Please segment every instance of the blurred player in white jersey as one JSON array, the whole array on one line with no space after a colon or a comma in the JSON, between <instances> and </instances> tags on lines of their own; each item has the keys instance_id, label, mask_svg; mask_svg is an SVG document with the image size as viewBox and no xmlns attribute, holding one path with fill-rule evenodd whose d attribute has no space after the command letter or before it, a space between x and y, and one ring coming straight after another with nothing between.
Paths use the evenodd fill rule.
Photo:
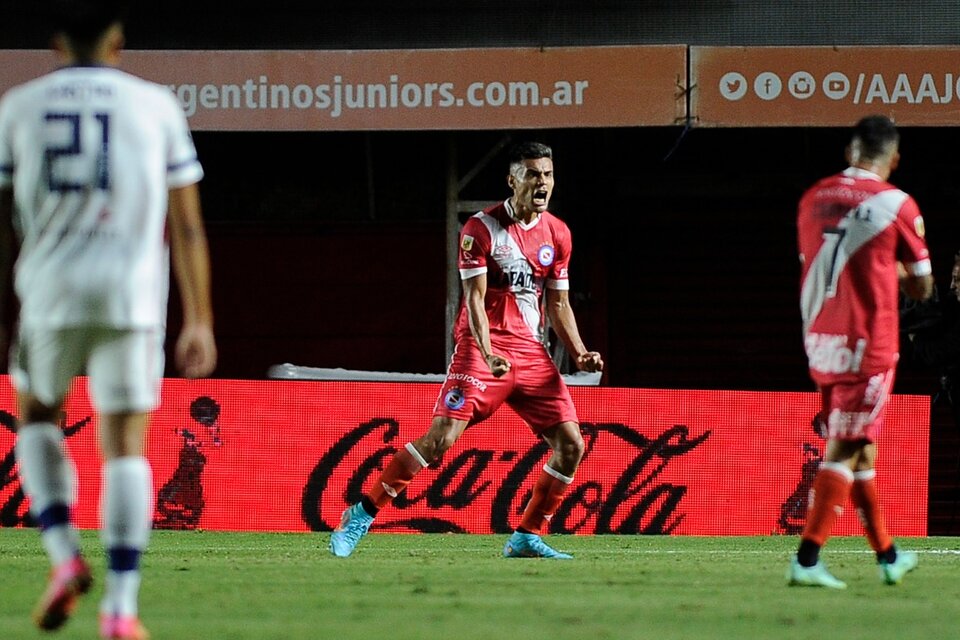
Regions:
<instances>
[{"instance_id":1,"label":"blurred player in white jersey","mask_svg":"<svg viewBox=\"0 0 960 640\"><path fill-rule=\"evenodd\" d=\"M886 529L875 481L876 436L881 428L899 354L899 290L918 301L929 297L934 287L921 214L915 200L886 181L899 162L899 132L885 116L869 116L855 126L847 154L850 167L839 174L821 180L805 193L798 206L798 241L802 270L801 313L810 374L822 395L821 417L825 424L827 443L823 463L815 478L801 542L787 573L788 584L842 588L847 585L829 573L818 556L849 496L856 508L886 584L896 584L918 564L915 552L898 551Z\"/></svg>"},{"instance_id":2,"label":"blurred player in white jersey","mask_svg":"<svg viewBox=\"0 0 960 640\"><path fill-rule=\"evenodd\" d=\"M183 112L168 90L115 69L123 42L121 1L75 0L54 5L54 44L63 64L60 69L10 90L0 101L0 211L7 241L12 228L21 244L13 275L20 306L19 326L11 352L10 370L18 393L20 423L15 451L21 480L52 565L50 582L33 615L41 629L56 629L65 622L80 595L90 589L91 575L69 515L75 496L75 470L64 449L57 419L73 376L88 374L91 397L99 416L100 443L104 459L101 511L108 572L100 613L100 633L103 638L147 638L138 613L141 554L147 545L152 519L152 472L143 450L149 413L157 406L164 365L163 346L171 253L183 303L184 325L175 348L176 365L187 378L209 375L217 364L209 286L209 259L197 184L203 175Z\"/></svg>"},{"instance_id":3,"label":"blurred player in white jersey","mask_svg":"<svg viewBox=\"0 0 960 640\"><path fill-rule=\"evenodd\" d=\"M565 383L544 346L544 308L554 330L580 370L593 372L603 370L601 355L584 347L570 303L568 271L572 245L569 227L547 210L554 184L552 149L540 143L523 143L511 149L507 181L512 197L469 218L461 234L459 264L464 296L455 332L456 347L427 433L400 449L360 502L347 509L337 530L331 535L330 550L337 557L349 556L379 511L401 492L419 471L440 458L468 427L487 418L506 401L551 448L553 453L539 475L519 525L502 550L505 557L571 558L546 544L540 534L562 500L563 493L572 482L584 449L576 411Z\"/></svg>"}]
</instances>

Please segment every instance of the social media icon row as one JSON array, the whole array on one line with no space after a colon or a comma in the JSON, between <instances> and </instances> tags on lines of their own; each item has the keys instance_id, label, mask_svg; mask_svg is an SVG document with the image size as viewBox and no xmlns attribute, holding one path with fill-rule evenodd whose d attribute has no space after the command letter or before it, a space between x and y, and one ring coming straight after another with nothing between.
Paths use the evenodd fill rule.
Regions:
<instances>
[{"instance_id":1,"label":"social media icon row","mask_svg":"<svg viewBox=\"0 0 960 640\"><path fill-rule=\"evenodd\" d=\"M784 83L780 76L772 72L766 71L758 74L753 80L752 87L754 92L760 99L768 101L778 98L783 93ZM813 75L805 71L797 71L787 79L786 88L790 95L799 100L804 100L814 95L819 86ZM735 101L742 99L748 92L750 85L747 78L739 72L732 71L723 75L719 84L720 93L726 100ZM849 93L851 88L850 78L840 72L831 72L824 76L819 88L827 98L834 100L844 99Z\"/></svg>"}]
</instances>

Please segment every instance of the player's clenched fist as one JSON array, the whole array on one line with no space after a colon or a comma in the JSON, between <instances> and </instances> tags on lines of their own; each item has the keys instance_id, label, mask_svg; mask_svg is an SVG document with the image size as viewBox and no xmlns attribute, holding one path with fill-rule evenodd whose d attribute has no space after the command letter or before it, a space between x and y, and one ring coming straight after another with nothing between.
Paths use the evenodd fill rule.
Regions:
<instances>
[{"instance_id":1,"label":"player's clenched fist","mask_svg":"<svg viewBox=\"0 0 960 640\"><path fill-rule=\"evenodd\" d=\"M205 377L211 374L215 368L217 359L217 352L212 330L208 325L188 325L183 328L176 344L175 351L175 360L178 368L183 375L188 378L198 378Z\"/></svg>"},{"instance_id":2,"label":"player's clenched fist","mask_svg":"<svg viewBox=\"0 0 960 640\"><path fill-rule=\"evenodd\" d=\"M493 376L499 378L511 370L511 363L505 357L495 354L490 354L486 356L486 362Z\"/></svg>"},{"instance_id":3,"label":"player's clenched fist","mask_svg":"<svg viewBox=\"0 0 960 640\"><path fill-rule=\"evenodd\" d=\"M603 367L603 362L601 356L598 352L587 352L576 358L576 363L579 370L587 372L595 372L602 371Z\"/></svg>"}]
</instances>

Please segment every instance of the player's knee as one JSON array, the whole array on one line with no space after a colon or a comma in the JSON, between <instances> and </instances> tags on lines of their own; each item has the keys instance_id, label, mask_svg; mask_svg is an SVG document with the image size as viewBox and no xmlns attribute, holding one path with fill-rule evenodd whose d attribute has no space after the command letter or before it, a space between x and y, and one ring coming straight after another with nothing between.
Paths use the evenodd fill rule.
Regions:
<instances>
[{"instance_id":1,"label":"player's knee","mask_svg":"<svg viewBox=\"0 0 960 640\"><path fill-rule=\"evenodd\" d=\"M455 434L445 433L436 440L435 451L435 458L439 458L455 444L457 437Z\"/></svg>"},{"instance_id":2,"label":"player's knee","mask_svg":"<svg viewBox=\"0 0 960 640\"><path fill-rule=\"evenodd\" d=\"M436 417L427 433L413 444L430 465L437 460L448 450L453 446L465 428L466 422L444 417Z\"/></svg>"},{"instance_id":3,"label":"player's knee","mask_svg":"<svg viewBox=\"0 0 960 640\"><path fill-rule=\"evenodd\" d=\"M572 462L579 463L583 456L585 451L585 446L583 438L578 436L562 441L559 445L558 452L563 459Z\"/></svg>"},{"instance_id":4,"label":"player's knee","mask_svg":"<svg viewBox=\"0 0 960 640\"><path fill-rule=\"evenodd\" d=\"M422 438L414 443L414 446L428 464L432 464L436 461L453 445L455 438L451 438L448 434L438 433L429 433Z\"/></svg>"}]
</instances>

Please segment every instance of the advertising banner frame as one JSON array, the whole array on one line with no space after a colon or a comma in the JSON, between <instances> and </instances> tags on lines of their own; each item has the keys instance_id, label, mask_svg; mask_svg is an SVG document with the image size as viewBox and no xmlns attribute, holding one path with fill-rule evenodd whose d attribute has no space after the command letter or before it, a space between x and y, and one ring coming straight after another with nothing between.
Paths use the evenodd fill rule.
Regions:
<instances>
[{"instance_id":1,"label":"advertising banner frame","mask_svg":"<svg viewBox=\"0 0 960 640\"><path fill-rule=\"evenodd\" d=\"M619 45L586 47L373 50L219 50L130 50L122 52L121 69L170 87L183 106L193 131L343 131L518 129L649 126L668 126L686 121L687 46L683 45ZM0 50L0 92L56 68L57 60L53 52L41 50Z\"/></svg>"},{"instance_id":2,"label":"advertising banner frame","mask_svg":"<svg viewBox=\"0 0 960 640\"><path fill-rule=\"evenodd\" d=\"M433 383L198 380L167 379L149 432L148 453L155 474L155 528L251 531L330 531L346 505L358 500L395 451L424 432L441 385ZM739 535L798 534L803 524L812 481L824 453L823 441L810 425L819 403L817 393L635 389L576 387L570 389L579 412L586 448L584 459L550 524L551 532L580 534ZM468 429L440 463L423 470L405 492L378 516L373 530L397 532L506 533L516 526L534 483L551 452L507 406L491 418ZM927 535L930 397L893 395L878 445L877 480L889 528L894 535ZM79 471L79 501L74 513L79 527L97 528L100 480L95 418L81 378L72 390L61 424ZM27 505L13 469L13 393L0 386L0 527L28 524ZM862 532L851 507L838 520L834 533L845 536Z\"/></svg>"},{"instance_id":3,"label":"advertising banner frame","mask_svg":"<svg viewBox=\"0 0 960 640\"><path fill-rule=\"evenodd\" d=\"M928 46L895 46L721 47L691 46L690 51L690 111L692 124L703 127L846 127L867 115L880 114L888 116L901 126L957 126L956 114L960 101L960 47Z\"/></svg>"}]
</instances>

